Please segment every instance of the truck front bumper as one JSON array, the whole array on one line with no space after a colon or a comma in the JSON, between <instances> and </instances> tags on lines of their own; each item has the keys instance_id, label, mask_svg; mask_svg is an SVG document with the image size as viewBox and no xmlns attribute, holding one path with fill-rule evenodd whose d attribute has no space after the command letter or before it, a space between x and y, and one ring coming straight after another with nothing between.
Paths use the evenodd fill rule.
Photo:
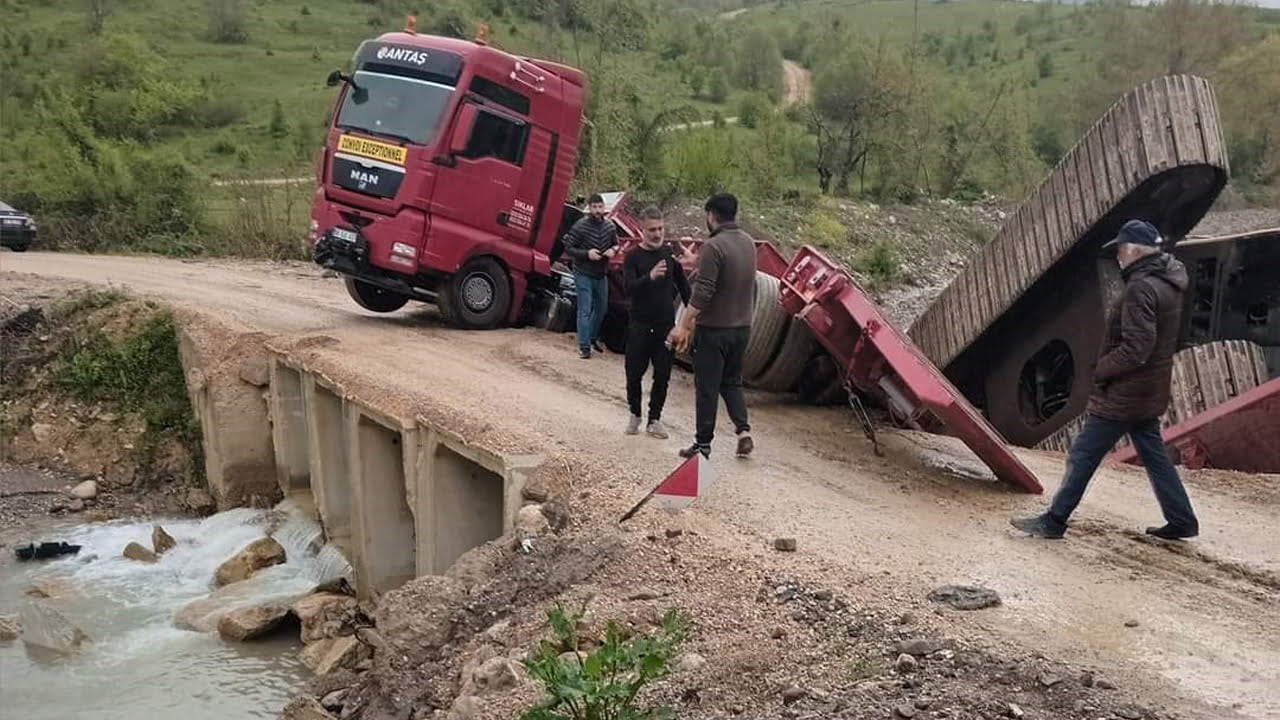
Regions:
<instances>
[{"instance_id":1,"label":"truck front bumper","mask_svg":"<svg viewBox=\"0 0 1280 720\"><path fill-rule=\"evenodd\" d=\"M409 282L410 278L375 267L369 263L369 242L359 235L354 242L336 237L330 232L326 232L317 241L313 248L313 259L318 265L343 275L357 279L385 290L429 302L434 302L435 294Z\"/></svg>"}]
</instances>

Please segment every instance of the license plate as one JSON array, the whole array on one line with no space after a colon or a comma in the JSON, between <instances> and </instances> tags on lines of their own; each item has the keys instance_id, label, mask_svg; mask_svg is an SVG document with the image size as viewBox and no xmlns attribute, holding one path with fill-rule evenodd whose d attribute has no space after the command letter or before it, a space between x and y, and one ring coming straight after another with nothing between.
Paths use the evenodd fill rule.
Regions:
<instances>
[{"instance_id":1,"label":"license plate","mask_svg":"<svg viewBox=\"0 0 1280 720\"><path fill-rule=\"evenodd\" d=\"M357 234L353 231L341 228L333 228L331 231L331 236L335 239L350 243L355 243L357 239Z\"/></svg>"}]
</instances>

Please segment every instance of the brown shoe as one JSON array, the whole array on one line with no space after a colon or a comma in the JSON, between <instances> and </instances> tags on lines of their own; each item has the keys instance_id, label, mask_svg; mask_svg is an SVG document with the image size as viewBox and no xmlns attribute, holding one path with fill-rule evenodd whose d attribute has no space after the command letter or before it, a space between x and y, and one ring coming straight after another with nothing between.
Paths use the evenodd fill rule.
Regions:
<instances>
[{"instance_id":1,"label":"brown shoe","mask_svg":"<svg viewBox=\"0 0 1280 720\"><path fill-rule=\"evenodd\" d=\"M747 433L739 434L737 440L736 457L741 458L746 458L754 451L754 443L752 437Z\"/></svg>"}]
</instances>

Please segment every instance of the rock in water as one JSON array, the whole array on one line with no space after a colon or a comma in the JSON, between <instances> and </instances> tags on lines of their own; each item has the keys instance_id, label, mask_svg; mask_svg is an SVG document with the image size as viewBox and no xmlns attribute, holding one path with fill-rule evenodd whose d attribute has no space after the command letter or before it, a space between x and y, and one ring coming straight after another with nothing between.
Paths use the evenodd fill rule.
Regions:
<instances>
[{"instance_id":1,"label":"rock in water","mask_svg":"<svg viewBox=\"0 0 1280 720\"><path fill-rule=\"evenodd\" d=\"M242 642L264 636L279 627L289 615L289 608L284 605L266 605L235 610L225 615L219 621L217 627L220 636L225 640Z\"/></svg>"},{"instance_id":2,"label":"rock in water","mask_svg":"<svg viewBox=\"0 0 1280 720\"><path fill-rule=\"evenodd\" d=\"M280 716L280 720L335 720L335 716L330 713L314 698L308 697L296 699L287 705Z\"/></svg>"},{"instance_id":3,"label":"rock in water","mask_svg":"<svg viewBox=\"0 0 1280 720\"><path fill-rule=\"evenodd\" d=\"M322 639L340 636L344 623L344 618L350 617L358 606L357 599L347 595L324 592L319 592L307 596L295 602L292 607L292 611L298 618L301 624L301 639L303 643L312 643Z\"/></svg>"},{"instance_id":4,"label":"rock in water","mask_svg":"<svg viewBox=\"0 0 1280 720\"><path fill-rule=\"evenodd\" d=\"M216 584L220 587L248 579L261 569L275 565L282 564L286 561L285 549L273 538L265 537L251 543L243 550L220 566L216 573Z\"/></svg>"},{"instance_id":5,"label":"rock in water","mask_svg":"<svg viewBox=\"0 0 1280 720\"><path fill-rule=\"evenodd\" d=\"M58 611L46 603L30 601L22 609L20 618L23 641L29 645L68 655L75 653L86 643L91 641L88 636Z\"/></svg>"},{"instance_id":6,"label":"rock in water","mask_svg":"<svg viewBox=\"0 0 1280 720\"><path fill-rule=\"evenodd\" d=\"M995 591L984 587L976 586L948 585L936 589L929 594L929 600L946 604L957 610L972 611L1001 605L1001 599Z\"/></svg>"},{"instance_id":7,"label":"rock in water","mask_svg":"<svg viewBox=\"0 0 1280 720\"><path fill-rule=\"evenodd\" d=\"M88 500L96 498L98 494L98 486L96 480L87 480L73 487L70 492L70 496L75 499L84 500Z\"/></svg>"},{"instance_id":8,"label":"rock in water","mask_svg":"<svg viewBox=\"0 0 1280 720\"><path fill-rule=\"evenodd\" d=\"M153 527L152 540L154 551L157 555L161 555L172 549L176 546L176 542L161 526L157 525Z\"/></svg>"},{"instance_id":9,"label":"rock in water","mask_svg":"<svg viewBox=\"0 0 1280 720\"><path fill-rule=\"evenodd\" d=\"M157 555L153 552L140 544L136 542L132 542L123 550L123 556L134 561L149 563L155 563L158 559Z\"/></svg>"},{"instance_id":10,"label":"rock in water","mask_svg":"<svg viewBox=\"0 0 1280 720\"><path fill-rule=\"evenodd\" d=\"M8 642L18 639L21 635L21 626L16 616L12 615L0 615L0 642Z\"/></svg>"}]
</instances>

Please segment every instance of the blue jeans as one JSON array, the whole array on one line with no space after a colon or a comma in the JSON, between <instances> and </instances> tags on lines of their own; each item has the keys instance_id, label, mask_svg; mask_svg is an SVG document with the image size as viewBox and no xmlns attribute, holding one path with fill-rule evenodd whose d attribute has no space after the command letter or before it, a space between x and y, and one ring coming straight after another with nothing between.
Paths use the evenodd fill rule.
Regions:
<instances>
[{"instance_id":1,"label":"blue jeans","mask_svg":"<svg viewBox=\"0 0 1280 720\"><path fill-rule=\"evenodd\" d=\"M1048 512L1048 519L1061 529L1065 529L1068 519L1080 502L1093 475L1104 457L1121 437L1127 434L1133 443L1144 466L1166 521L1173 527L1184 530L1198 530L1198 522L1187 494L1178 474L1165 449L1158 419L1130 422L1115 421L1089 414L1084 427L1070 449L1062 485L1055 495Z\"/></svg>"},{"instance_id":2,"label":"blue jeans","mask_svg":"<svg viewBox=\"0 0 1280 720\"><path fill-rule=\"evenodd\" d=\"M574 277L577 313L577 334L580 350L589 351L593 343L598 340L601 328L608 306L608 277L595 277L575 272Z\"/></svg>"}]
</instances>

